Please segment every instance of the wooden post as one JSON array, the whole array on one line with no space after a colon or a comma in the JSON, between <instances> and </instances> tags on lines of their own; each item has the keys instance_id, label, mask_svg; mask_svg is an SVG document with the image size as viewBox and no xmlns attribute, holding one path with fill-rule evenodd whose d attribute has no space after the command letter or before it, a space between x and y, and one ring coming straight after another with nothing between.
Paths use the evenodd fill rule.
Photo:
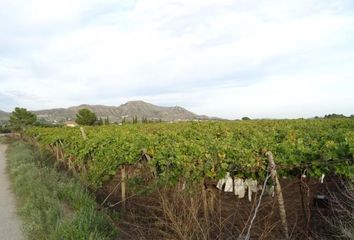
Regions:
<instances>
[{"instance_id":1,"label":"wooden post","mask_svg":"<svg viewBox=\"0 0 354 240\"><path fill-rule=\"evenodd\" d=\"M209 214L212 215L214 214L215 202L215 200L216 196L214 191L209 189L206 189L208 198L208 202Z\"/></svg>"},{"instance_id":2,"label":"wooden post","mask_svg":"<svg viewBox=\"0 0 354 240\"><path fill-rule=\"evenodd\" d=\"M122 208L124 211L125 207L126 193L126 175L125 166L123 166L121 170L121 194Z\"/></svg>"},{"instance_id":3,"label":"wooden post","mask_svg":"<svg viewBox=\"0 0 354 240\"><path fill-rule=\"evenodd\" d=\"M309 205L309 188L306 183L304 178L302 174L300 177L299 183L300 193L302 205L303 212L304 216L306 219L305 233L308 238L309 235L309 226L311 215L311 211Z\"/></svg>"},{"instance_id":4,"label":"wooden post","mask_svg":"<svg viewBox=\"0 0 354 240\"><path fill-rule=\"evenodd\" d=\"M63 144L61 140L57 141L60 143L58 144L57 144L60 151L60 157L61 159L60 160L64 162L65 162L64 151L63 152L64 147L63 149Z\"/></svg>"},{"instance_id":5,"label":"wooden post","mask_svg":"<svg viewBox=\"0 0 354 240\"><path fill-rule=\"evenodd\" d=\"M289 237L288 227L287 225L286 214L284 200L282 192L281 187L277 174L275 167L275 163L273 158L273 154L269 151L265 154L268 158L269 165L271 177L275 183L275 189L279 206L279 209L281 221L284 229L284 233L287 240Z\"/></svg>"},{"instance_id":6,"label":"wooden post","mask_svg":"<svg viewBox=\"0 0 354 240\"><path fill-rule=\"evenodd\" d=\"M204 183L204 182L203 180L201 187L202 193L203 203L203 207L204 215L207 225L209 225L209 216L207 195Z\"/></svg>"},{"instance_id":7,"label":"wooden post","mask_svg":"<svg viewBox=\"0 0 354 240\"><path fill-rule=\"evenodd\" d=\"M83 127L80 127L80 129L83 139L86 140L88 139ZM82 166L81 169L86 175L87 171L86 166L85 167L86 162L87 161L85 161Z\"/></svg>"},{"instance_id":8,"label":"wooden post","mask_svg":"<svg viewBox=\"0 0 354 240\"><path fill-rule=\"evenodd\" d=\"M87 138L87 136L82 126L81 128L80 126L80 130L82 134L83 139L86 140Z\"/></svg>"}]
</instances>

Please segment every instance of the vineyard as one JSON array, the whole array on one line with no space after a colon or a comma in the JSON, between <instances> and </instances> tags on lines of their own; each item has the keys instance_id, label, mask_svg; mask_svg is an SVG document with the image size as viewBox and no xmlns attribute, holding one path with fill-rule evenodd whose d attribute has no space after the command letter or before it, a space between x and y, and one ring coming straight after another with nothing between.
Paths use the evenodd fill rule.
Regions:
<instances>
[{"instance_id":1,"label":"vineyard","mask_svg":"<svg viewBox=\"0 0 354 240\"><path fill-rule=\"evenodd\" d=\"M335 177L351 181L354 176L354 119L314 119L305 120L214 121L116 125L76 128L32 128L27 130L25 134L29 141L45 151L49 150L59 162L81 179L83 183L100 195L99 200L102 206L119 210L129 209L129 214L125 213L122 219L117 220L121 232L131 232L124 239L141 236L139 239L229 239L245 235L247 240L251 236L257 239L275 239L290 235L287 225L292 228L292 239L306 239L312 235L321 220L313 211L312 200L316 193L326 188L333 188L333 184L320 184L325 176L329 179ZM249 201L235 197L233 193L229 194L212 187L226 176L231 176L237 182L252 182L257 179L259 186L249 187ZM276 186L283 185L285 204L277 189L278 200L272 197L265 196L260 205L264 189L257 201L258 188L265 189L266 184ZM277 173L281 180L269 180L269 151L274 157ZM255 229L250 232L252 225L250 218L254 214L254 221L257 211L260 216L255 222ZM279 202L279 212L274 210L275 202ZM257 194L251 202L251 190ZM281 218L283 228L278 226ZM285 208L288 216L286 221Z\"/></svg>"},{"instance_id":2,"label":"vineyard","mask_svg":"<svg viewBox=\"0 0 354 240\"><path fill-rule=\"evenodd\" d=\"M190 182L199 182L206 177L216 179L222 178L226 172L232 172L235 176L244 177L263 178L267 164L263 154L267 151L271 151L275 157L281 176L297 176L306 169L307 173L311 176L318 177L322 174L335 174L352 177L354 173L353 161L354 151L354 119L336 119L334 120L300 120L264 121L210 122L197 122L125 125L119 126L84 127L87 139L83 138L81 131L77 128L33 128L28 130L26 134L41 146L49 146L64 161L74 170L80 173L82 177L94 188L98 188L106 181L115 175L117 169L125 165L132 165L141 161L144 155L149 157L149 165L154 168L159 179L174 184L182 177Z\"/></svg>"}]
</instances>

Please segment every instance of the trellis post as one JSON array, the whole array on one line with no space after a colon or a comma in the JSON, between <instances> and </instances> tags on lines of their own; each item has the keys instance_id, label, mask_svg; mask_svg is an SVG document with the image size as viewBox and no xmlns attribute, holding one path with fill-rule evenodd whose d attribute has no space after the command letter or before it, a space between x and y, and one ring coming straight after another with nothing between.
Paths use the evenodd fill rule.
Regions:
<instances>
[{"instance_id":1,"label":"trellis post","mask_svg":"<svg viewBox=\"0 0 354 240\"><path fill-rule=\"evenodd\" d=\"M83 127L80 127L80 129L82 136L84 140L87 140L87 136L85 132Z\"/></svg>"},{"instance_id":2,"label":"trellis post","mask_svg":"<svg viewBox=\"0 0 354 240\"><path fill-rule=\"evenodd\" d=\"M121 195L122 207L123 211L125 209L126 193L126 173L125 166L123 166L121 170Z\"/></svg>"},{"instance_id":3,"label":"trellis post","mask_svg":"<svg viewBox=\"0 0 354 240\"><path fill-rule=\"evenodd\" d=\"M288 227L286 217L286 213L283 195L282 192L281 187L277 174L274 160L273 155L269 150L266 154L269 163L270 173L274 183L275 183L275 189L277 197L279 208L280 216L284 231L284 233L287 240L289 237Z\"/></svg>"}]
</instances>

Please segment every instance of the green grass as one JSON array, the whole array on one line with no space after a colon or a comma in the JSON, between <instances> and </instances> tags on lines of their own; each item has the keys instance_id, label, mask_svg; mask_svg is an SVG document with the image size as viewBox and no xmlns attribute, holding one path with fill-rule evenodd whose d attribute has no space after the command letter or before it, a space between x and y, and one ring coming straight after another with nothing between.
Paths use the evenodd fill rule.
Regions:
<instances>
[{"instance_id":1,"label":"green grass","mask_svg":"<svg viewBox=\"0 0 354 240\"><path fill-rule=\"evenodd\" d=\"M118 236L114 228L109 222L103 213L96 210L96 203L93 196L75 179L62 172L58 171L54 166L48 155L41 153L27 144L18 141L10 144L8 150L8 169L12 182L12 187L17 197L18 207L19 213L24 222L24 229L29 239L34 239L38 240L45 239L70 239L74 240L83 239L114 239Z\"/></svg>"}]
</instances>

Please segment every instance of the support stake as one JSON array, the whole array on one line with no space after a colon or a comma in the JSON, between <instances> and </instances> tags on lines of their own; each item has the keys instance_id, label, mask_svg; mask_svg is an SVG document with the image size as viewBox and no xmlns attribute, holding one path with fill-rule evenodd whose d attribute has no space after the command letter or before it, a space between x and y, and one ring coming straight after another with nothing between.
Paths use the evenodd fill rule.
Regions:
<instances>
[{"instance_id":1,"label":"support stake","mask_svg":"<svg viewBox=\"0 0 354 240\"><path fill-rule=\"evenodd\" d=\"M85 132L83 127L80 127L80 130L82 134L83 139L86 140L87 138L87 136Z\"/></svg>"},{"instance_id":2,"label":"support stake","mask_svg":"<svg viewBox=\"0 0 354 240\"><path fill-rule=\"evenodd\" d=\"M125 166L123 166L121 170L121 194L122 208L124 211L125 207L126 193L126 175Z\"/></svg>"},{"instance_id":3,"label":"support stake","mask_svg":"<svg viewBox=\"0 0 354 240\"><path fill-rule=\"evenodd\" d=\"M277 174L275 167L275 163L274 161L273 154L269 151L265 154L268 158L271 176L273 180L275 183L275 189L279 206L279 209L281 221L284 229L284 233L287 240L289 237L288 226L287 224L285 207L284 200L282 192L281 187Z\"/></svg>"},{"instance_id":4,"label":"support stake","mask_svg":"<svg viewBox=\"0 0 354 240\"><path fill-rule=\"evenodd\" d=\"M204 183L204 180L201 185L202 194L203 204L203 208L205 220L207 224L208 226L209 224L209 219L208 202L207 195Z\"/></svg>"}]
</instances>

